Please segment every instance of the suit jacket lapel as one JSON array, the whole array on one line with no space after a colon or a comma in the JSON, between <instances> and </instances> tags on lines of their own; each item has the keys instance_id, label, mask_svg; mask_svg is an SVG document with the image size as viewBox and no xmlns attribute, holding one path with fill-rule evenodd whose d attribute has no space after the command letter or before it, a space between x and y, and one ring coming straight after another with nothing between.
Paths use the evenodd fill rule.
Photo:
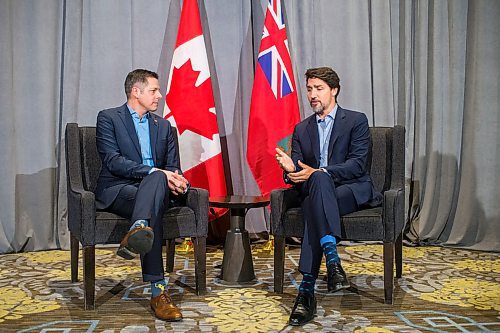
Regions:
<instances>
[{"instance_id":1,"label":"suit jacket lapel","mask_svg":"<svg viewBox=\"0 0 500 333\"><path fill-rule=\"evenodd\" d=\"M313 151L316 161L316 165L311 167L315 167L319 165L320 158L319 145L319 140L318 127L316 121L316 116L314 115L312 116L311 116L307 126L307 131L309 135L312 146Z\"/></svg>"},{"instance_id":2,"label":"suit jacket lapel","mask_svg":"<svg viewBox=\"0 0 500 333\"><path fill-rule=\"evenodd\" d=\"M157 155L156 148L158 133L158 123L156 119L153 114L149 113L149 122L150 142L152 155L154 163L155 166L159 166L159 163L157 159Z\"/></svg>"},{"instance_id":3,"label":"suit jacket lapel","mask_svg":"<svg viewBox=\"0 0 500 333\"><path fill-rule=\"evenodd\" d=\"M328 161L331 159L334 145L336 141L342 132L345 130L346 126L345 127L346 116L344 110L339 106L337 110L337 112L331 134L328 149Z\"/></svg>"},{"instance_id":4,"label":"suit jacket lapel","mask_svg":"<svg viewBox=\"0 0 500 333\"><path fill-rule=\"evenodd\" d=\"M142 158L140 146L138 138L132 118L132 117L128 109L126 104L124 104L123 108L118 112L131 139L139 155Z\"/></svg>"}]
</instances>

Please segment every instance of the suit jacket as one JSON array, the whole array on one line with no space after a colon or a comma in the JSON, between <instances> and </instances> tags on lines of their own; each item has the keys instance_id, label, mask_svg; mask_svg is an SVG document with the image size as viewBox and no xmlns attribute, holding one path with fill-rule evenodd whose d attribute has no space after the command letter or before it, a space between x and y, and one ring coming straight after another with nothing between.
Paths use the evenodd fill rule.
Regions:
<instances>
[{"instance_id":1,"label":"suit jacket","mask_svg":"<svg viewBox=\"0 0 500 333\"><path fill-rule=\"evenodd\" d=\"M370 134L367 117L362 113L344 109L339 106L331 133L328 150L328 164L325 168L333 179L336 185L347 185L352 191L358 205L368 204L374 206L380 204L382 200L382 195L374 190L371 178L367 172L367 161L370 144ZM291 157L296 166L296 171L301 169L298 165L298 160L314 168L319 168L320 159L319 136L316 116L314 114L296 125L292 139L292 150Z\"/></svg>"},{"instance_id":2,"label":"suit jacket","mask_svg":"<svg viewBox=\"0 0 500 333\"><path fill-rule=\"evenodd\" d=\"M132 118L126 104L115 108L100 111L97 118L96 133L96 139L97 149L102 161L102 166L95 192L97 202L96 205L98 209L104 209L110 206L116 198L121 188L126 185L139 183L148 174L152 167L142 164L141 149ZM171 124L166 120L150 112L148 116L151 150L155 167L171 171L180 170L179 158Z\"/></svg>"}]
</instances>

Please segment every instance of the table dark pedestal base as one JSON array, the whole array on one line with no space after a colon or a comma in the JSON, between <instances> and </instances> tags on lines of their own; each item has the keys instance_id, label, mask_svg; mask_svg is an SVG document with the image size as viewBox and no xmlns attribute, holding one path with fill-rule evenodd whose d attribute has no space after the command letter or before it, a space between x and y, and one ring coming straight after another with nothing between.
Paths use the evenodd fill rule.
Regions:
<instances>
[{"instance_id":1,"label":"table dark pedestal base","mask_svg":"<svg viewBox=\"0 0 500 333\"><path fill-rule=\"evenodd\" d=\"M255 279L252 256L248 231L244 229L245 217L245 209L232 208L230 221L231 227L227 232L224 250L222 269L222 279L229 282L248 282Z\"/></svg>"},{"instance_id":2,"label":"table dark pedestal base","mask_svg":"<svg viewBox=\"0 0 500 333\"><path fill-rule=\"evenodd\" d=\"M255 276L252 257L249 234L245 227L245 216L248 209L267 206L270 198L261 196L227 195L229 196L214 196L209 198L209 204L214 207L230 209L230 229L227 231L221 273L221 280L232 283L235 282L241 283L255 281Z\"/></svg>"}]
</instances>

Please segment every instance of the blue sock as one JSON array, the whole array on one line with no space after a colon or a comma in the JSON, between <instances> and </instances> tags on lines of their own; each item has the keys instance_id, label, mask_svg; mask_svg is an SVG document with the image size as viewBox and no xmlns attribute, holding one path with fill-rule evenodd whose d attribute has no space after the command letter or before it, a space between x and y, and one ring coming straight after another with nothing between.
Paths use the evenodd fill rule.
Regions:
<instances>
[{"instance_id":1,"label":"blue sock","mask_svg":"<svg viewBox=\"0 0 500 333\"><path fill-rule=\"evenodd\" d=\"M165 280L163 278L162 280L151 282L151 289L152 297L156 297L160 295L162 292L167 290L167 285Z\"/></svg>"},{"instance_id":2,"label":"blue sock","mask_svg":"<svg viewBox=\"0 0 500 333\"><path fill-rule=\"evenodd\" d=\"M335 237L331 235L326 235L321 238L320 241L322 247L325 255L326 261L326 265L328 266L334 263L339 263L340 259L337 252L336 241Z\"/></svg>"},{"instance_id":3,"label":"blue sock","mask_svg":"<svg viewBox=\"0 0 500 333\"><path fill-rule=\"evenodd\" d=\"M141 219L136 221L132 224L132 225L129 230L131 230L137 227L141 227L140 226L144 227L149 226L149 222L147 220Z\"/></svg>"},{"instance_id":4,"label":"blue sock","mask_svg":"<svg viewBox=\"0 0 500 333\"><path fill-rule=\"evenodd\" d=\"M314 294L314 291L316 279L313 275L307 273L303 273L303 278L301 283L299 287L299 292L302 293L311 295Z\"/></svg>"}]
</instances>

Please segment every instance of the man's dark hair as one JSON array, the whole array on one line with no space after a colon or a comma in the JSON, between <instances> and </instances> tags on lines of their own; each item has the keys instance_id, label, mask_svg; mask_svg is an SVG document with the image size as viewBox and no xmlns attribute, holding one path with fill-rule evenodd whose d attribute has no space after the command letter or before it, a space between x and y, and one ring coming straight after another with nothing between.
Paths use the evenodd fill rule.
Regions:
<instances>
[{"instance_id":1,"label":"man's dark hair","mask_svg":"<svg viewBox=\"0 0 500 333\"><path fill-rule=\"evenodd\" d=\"M336 72L332 68L328 67L320 67L316 68L311 68L306 71L305 75L306 79L306 84L309 79L315 78L320 79L327 83L327 84L331 89L338 88L335 98L336 99L340 92L340 80Z\"/></svg>"},{"instance_id":2,"label":"man's dark hair","mask_svg":"<svg viewBox=\"0 0 500 333\"><path fill-rule=\"evenodd\" d=\"M151 77L157 79L159 77L157 73L148 70L142 69L135 69L127 75L124 85L127 98L129 98L131 93L132 88L136 83L140 83L145 85L149 84L148 83L147 79Z\"/></svg>"}]
</instances>

